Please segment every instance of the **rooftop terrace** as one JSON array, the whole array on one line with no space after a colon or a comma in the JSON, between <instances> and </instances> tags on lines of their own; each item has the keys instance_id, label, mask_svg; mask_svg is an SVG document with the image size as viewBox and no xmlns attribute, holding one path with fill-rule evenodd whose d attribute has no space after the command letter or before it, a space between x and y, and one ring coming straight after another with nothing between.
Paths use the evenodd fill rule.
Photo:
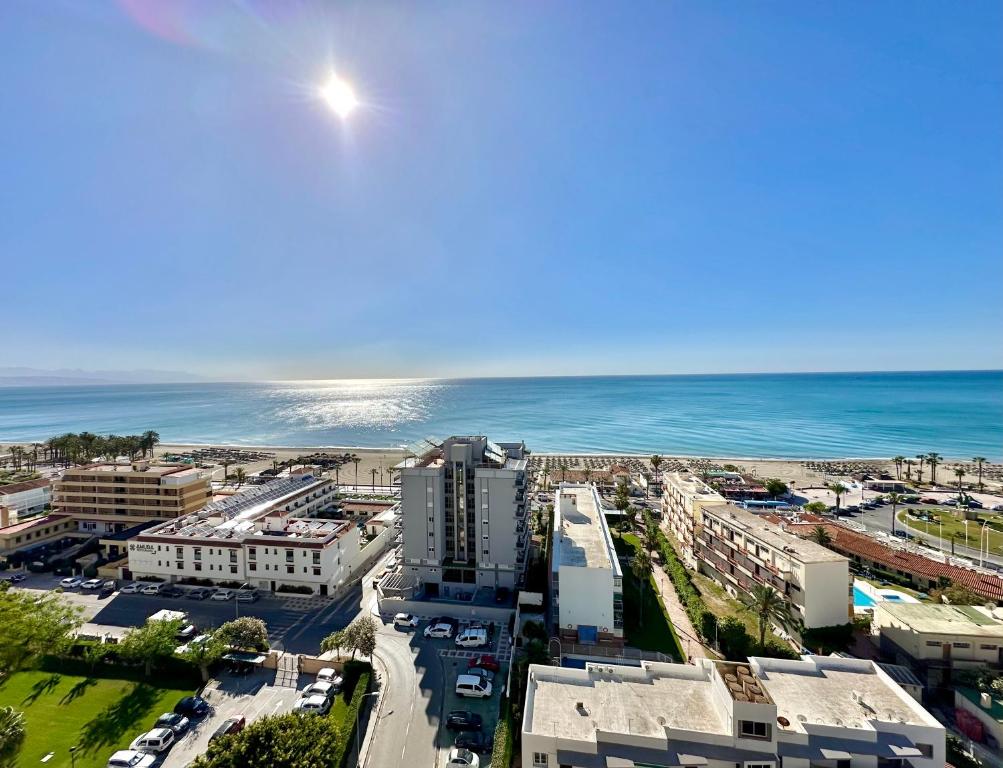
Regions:
<instances>
[{"instance_id":1,"label":"rooftop terrace","mask_svg":"<svg viewBox=\"0 0 1003 768\"><path fill-rule=\"evenodd\" d=\"M881 601L877 606L884 612L916 632L923 633L951 635L976 635L982 637L994 637L1003 639L1003 622L979 606L961 606L921 603L900 603L892 601Z\"/></svg>"},{"instance_id":2,"label":"rooftop terrace","mask_svg":"<svg viewBox=\"0 0 1003 768\"><path fill-rule=\"evenodd\" d=\"M554 559L555 565L620 570L611 538L594 486L562 483L559 488L555 505L555 549L558 555Z\"/></svg>"}]
</instances>

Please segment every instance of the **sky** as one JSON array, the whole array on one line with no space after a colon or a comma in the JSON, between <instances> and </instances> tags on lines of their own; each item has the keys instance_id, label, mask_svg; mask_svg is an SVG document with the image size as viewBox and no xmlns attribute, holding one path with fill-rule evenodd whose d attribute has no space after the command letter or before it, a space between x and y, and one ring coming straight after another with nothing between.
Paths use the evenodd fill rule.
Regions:
<instances>
[{"instance_id":1,"label":"sky","mask_svg":"<svg viewBox=\"0 0 1003 768\"><path fill-rule=\"evenodd\" d=\"M6 0L0 4L0 67L5 74L0 129L0 257L4 276L2 365L54 369L170 369L218 378L305 378L1003 368L1003 35L1003 4L996 2L575 2L407 2L55 0ZM318 95L332 71L353 85L361 106L343 120Z\"/></svg>"}]
</instances>

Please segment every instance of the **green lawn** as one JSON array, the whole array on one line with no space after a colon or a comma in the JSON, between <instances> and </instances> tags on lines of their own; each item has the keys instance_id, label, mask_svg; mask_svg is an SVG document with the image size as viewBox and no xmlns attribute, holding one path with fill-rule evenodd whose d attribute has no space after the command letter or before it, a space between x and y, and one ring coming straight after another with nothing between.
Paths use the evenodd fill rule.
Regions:
<instances>
[{"instance_id":1,"label":"green lawn","mask_svg":"<svg viewBox=\"0 0 1003 768\"><path fill-rule=\"evenodd\" d=\"M977 556L980 535L983 521L989 521L987 526L990 551L999 553L1003 548L1003 518L997 513L980 513L977 519L968 520L966 540L966 527L964 522L954 517L954 512L946 510L932 511L932 521L928 522L909 517L905 510L899 510L897 520L911 529L928 534L939 542L939 536L943 536L944 549L950 551L951 538L955 543L955 553L967 557Z\"/></svg>"},{"instance_id":2,"label":"green lawn","mask_svg":"<svg viewBox=\"0 0 1003 768\"><path fill-rule=\"evenodd\" d=\"M643 615L639 609L641 605L638 592L638 582L624 563L623 585L625 638L628 645L645 650L657 651L680 661L684 658L678 638L659 596L654 578L650 574L644 590ZM639 538L631 533L613 539L618 554L630 557L641 545Z\"/></svg>"},{"instance_id":3,"label":"green lawn","mask_svg":"<svg viewBox=\"0 0 1003 768\"><path fill-rule=\"evenodd\" d=\"M77 768L103 768L113 751L127 747L134 738L151 727L160 714L171 710L178 699L194 692L189 689L160 688L146 683L114 679L83 677L34 670L18 672L0 684L0 706L9 705L25 713L27 737L19 756L16 768L60 768L71 765L69 747L79 746L75 763ZM44 763L40 762L51 751L54 757Z\"/></svg>"}]
</instances>

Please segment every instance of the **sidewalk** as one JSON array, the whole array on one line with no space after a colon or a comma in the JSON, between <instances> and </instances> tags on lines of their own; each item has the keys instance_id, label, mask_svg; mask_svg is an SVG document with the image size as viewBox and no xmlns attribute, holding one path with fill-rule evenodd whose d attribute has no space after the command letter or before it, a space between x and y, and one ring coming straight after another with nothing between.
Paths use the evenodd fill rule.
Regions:
<instances>
[{"instance_id":1,"label":"sidewalk","mask_svg":"<svg viewBox=\"0 0 1003 768\"><path fill-rule=\"evenodd\" d=\"M670 579L658 562L652 562L652 570L662 601L679 638L684 653L693 658L716 658L715 654L704 647L681 602Z\"/></svg>"}]
</instances>

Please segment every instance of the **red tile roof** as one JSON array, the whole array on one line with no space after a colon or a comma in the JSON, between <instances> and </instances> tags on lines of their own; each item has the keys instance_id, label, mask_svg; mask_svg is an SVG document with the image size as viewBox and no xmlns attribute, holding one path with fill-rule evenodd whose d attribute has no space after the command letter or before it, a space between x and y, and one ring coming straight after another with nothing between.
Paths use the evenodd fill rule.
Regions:
<instances>
[{"instance_id":1,"label":"red tile roof","mask_svg":"<svg viewBox=\"0 0 1003 768\"><path fill-rule=\"evenodd\" d=\"M914 553L890 547L870 537L833 523L820 521L786 525L786 530L804 538L808 538L816 527L821 526L828 531L833 541L830 547L844 554L855 555L894 569L916 574L932 581L942 576L950 579L952 583L963 585L980 596L999 601L1003 599L1003 578L971 569L940 562Z\"/></svg>"},{"instance_id":2,"label":"red tile roof","mask_svg":"<svg viewBox=\"0 0 1003 768\"><path fill-rule=\"evenodd\" d=\"M50 480L43 478L4 485L0 485L0 496L6 495L10 495L51 485Z\"/></svg>"}]
</instances>

